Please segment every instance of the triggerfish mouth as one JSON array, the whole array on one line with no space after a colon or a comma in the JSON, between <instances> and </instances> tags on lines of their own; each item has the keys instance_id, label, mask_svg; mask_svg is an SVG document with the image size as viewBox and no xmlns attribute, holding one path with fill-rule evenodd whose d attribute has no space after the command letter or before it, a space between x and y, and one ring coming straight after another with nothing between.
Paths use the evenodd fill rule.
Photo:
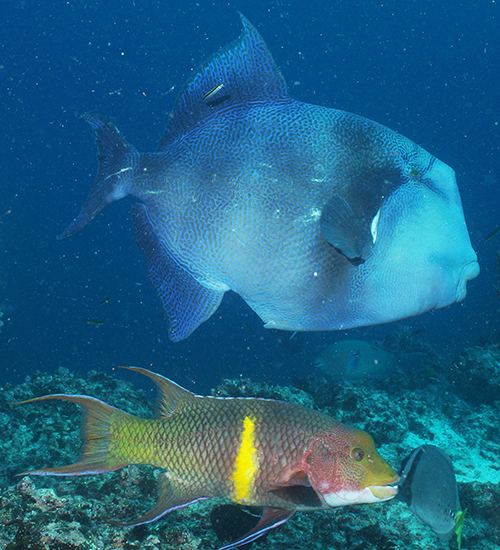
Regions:
<instances>
[{"instance_id":1,"label":"triggerfish mouth","mask_svg":"<svg viewBox=\"0 0 500 550\"><path fill-rule=\"evenodd\" d=\"M243 34L194 71L178 96L163 137L155 152L139 153L108 120L92 112L81 117L95 130L99 152L98 175L80 212L59 238L67 237L79 231L110 203L131 194L140 201L132 209L137 243L147 256L149 275L169 319L169 337L176 342L185 338L214 314L228 290L237 293L258 314L268 328L295 331L329 331L390 322L453 304L465 298L467 282L479 274L478 259L471 245L453 169L404 136L366 118L335 109L303 103L290 98L286 84L259 32L242 16Z\"/></svg>"},{"instance_id":2,"label":"triggerfish mouth","mask_svg":"<svg viewBox=\"0 0 500 550\"><path fill-rule=\"evenodd\" d=\"M127 367L152 379L161 391L157 419L141 419L89 396L58 394L44 396L22 402L29 403L53 399L74 402L85 409L82 431L84 443L81 459L72 465L34 470L18 474L67 476L94 474L114 471L131 464L151 465L165 471L159 476L159 498L154 508L133 522L120 524L130 526L155 521L169 512L204 499L224 497L242 505L264 507L264 512L258 524L244 536L223 548L235 548L256 539L268 531L284 523L297 511L312 511L363 503L375 503L392 499L397 493L398 475L379 454L370 435L365 432L342 424L326 414L295 404L256 398L218 398L195 395L167 379L146 369Z\"/></svg>"}]
</instances>

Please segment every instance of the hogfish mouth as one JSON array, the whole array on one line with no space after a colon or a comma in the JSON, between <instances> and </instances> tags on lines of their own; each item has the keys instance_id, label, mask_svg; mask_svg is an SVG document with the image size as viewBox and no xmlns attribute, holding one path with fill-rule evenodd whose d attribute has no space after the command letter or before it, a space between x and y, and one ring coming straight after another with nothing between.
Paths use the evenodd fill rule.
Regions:
<instances>
[{"instance_id":1,"label":"hogfish mouth","mask_svg":"<svg viewBox=\"0 0 500 550\"><path fill-rule=\"evenodd\" d=\"M368 486L360 490L341 490L334 493L326 494L324 495L324 499L328 506L335 507L357 504L367 504L376 503L389 500L395 497L398 491L398 486L395 484L399 481L399 477L394 481L394 485L376 485Z\"/></svg>"},{"instance_id":2,"label":"hogfish mouth","mask_svg":"<svg viewBox=\"0 0 500 550\"><path fill-rule=\"evenodd\" d=\"M385 501L391 499L395 497L398 491L398 485L385 485L383 486L371 486L367 488L377 500L375 501Z\"/></svg>"}]
</instances>

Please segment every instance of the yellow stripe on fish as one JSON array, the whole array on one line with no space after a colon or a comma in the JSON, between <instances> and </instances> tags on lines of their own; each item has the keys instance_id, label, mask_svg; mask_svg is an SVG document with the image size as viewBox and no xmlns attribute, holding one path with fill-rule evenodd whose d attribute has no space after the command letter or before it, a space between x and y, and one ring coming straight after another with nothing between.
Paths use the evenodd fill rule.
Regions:
<instances>
[{"instance_id":1,"label":"yellow stripe on fish","mask_svg":"<svg viewBox=\"0 0 500 550\"><path fill-rule=\"evenodd\" d=\"M239 503L250 503L255 481L259 467L257 452L255 445L255 420L247 416L243 422L243 428L240 447L235 462L235 468L233 472L234 492L234 500Z\"/></svg>"}]
</instances>

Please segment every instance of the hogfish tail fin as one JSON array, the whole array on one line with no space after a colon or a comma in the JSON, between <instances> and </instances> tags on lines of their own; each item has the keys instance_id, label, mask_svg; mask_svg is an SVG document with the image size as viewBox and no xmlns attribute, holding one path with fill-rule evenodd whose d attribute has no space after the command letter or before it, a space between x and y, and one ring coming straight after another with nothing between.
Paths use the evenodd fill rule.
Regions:
<instances>
[{"instance_id":1,"label":"hogfish tail fin","mask_svg":"<svg viewBox=\"0 0 500 550\"><path fill-rule=\"evenodd\" d=\"M84 415L81 434L83 442L83 450L79 461L73 464L61 467L37 469L23 472L17 475L50 475L63 476L95 474L114 471L130 464L147 463L147 457L143 456L147 445L143 444L148 436L148 425L153 421L138 418L94 398L80 395L53 394L24 401L16 404L25 404L48 400L60 400L73 402L81 406L84 410Z\"/></svg>"},{"instance_id":2,"label":"hogfish tail fin","mask_svg":"<svg viewBox=\"0 0 500 550\"><path fill-rule=\"evenodd\" d=\"M133 156L137 154L137 150L129 144L114 125L100 115L93 113L87 113L80 118L91 125L95 133L98 147L98 159L99 163L98 174L85 202L78 215L68 227L56 238L61 239L70 236L82 228L95 217L110 203L128 195L127 182L132 173L133 165Z\"/></svg>"}]
</instances>

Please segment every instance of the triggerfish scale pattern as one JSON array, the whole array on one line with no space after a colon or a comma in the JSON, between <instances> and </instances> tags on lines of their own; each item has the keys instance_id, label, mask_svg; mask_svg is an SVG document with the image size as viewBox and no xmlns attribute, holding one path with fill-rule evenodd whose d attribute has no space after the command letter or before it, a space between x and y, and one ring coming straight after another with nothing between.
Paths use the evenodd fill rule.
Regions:
<instances>
[{"instance_id":1,"label":"triggerfish scale pattern","mask_svg":"<svg viewBox=\"0 0 500 550\"><path fill-rule=\"evenodd\" d=\"M130 367L154 380L162 394L159 406L160 419L155 420L138 418L89 396L59 394L40 397L23 402L28 403L52 399L75 402L86 410L82 432L84 443L82 455L78 462L67 466L33 470L23 474L42 475L83 475L114 471L130 464L147 464L165 470L160 476L158 501L154 508L128 525L136 525L153 521L171 511L208 498L225 497L237 503L264 507L264 512L257 526L244 536L224 548L235 548L253 540L289 519L295 511L310 511L360 503L373 503L391 499L396 495L398 476L379 454L371 437L365 432L344 425L327 415L300 405L256 398L215 398L195 395L163 377L145 369Z\"/></svg>"},{"instance_id":2,"label":"triggerfish scale pattern","mask_svg":"<svg viewBox=\"0 0 500 550\"><path fill-rule=\"evenodd\" d=\"M366 118L335 109L302 103L289 97L285 81L258 31L242 16L243 34L205 62L183 86L157 151L140 154L108 120L92 112L81 117L95 130L99 152L99 173L80 212L60 237L68 237L82 228L110 203L131 194L141 201L132 207L136 241L147 257L149 275L169 319L169 337L175 342L187 337L217 310L226 292L232 289L259 315L268 328L295 331L340 330L395 321L458 302L465 298L467 282L479 274L478 260L470 242L453 169L405 137Z\"/></svg>"}]
</instances>

